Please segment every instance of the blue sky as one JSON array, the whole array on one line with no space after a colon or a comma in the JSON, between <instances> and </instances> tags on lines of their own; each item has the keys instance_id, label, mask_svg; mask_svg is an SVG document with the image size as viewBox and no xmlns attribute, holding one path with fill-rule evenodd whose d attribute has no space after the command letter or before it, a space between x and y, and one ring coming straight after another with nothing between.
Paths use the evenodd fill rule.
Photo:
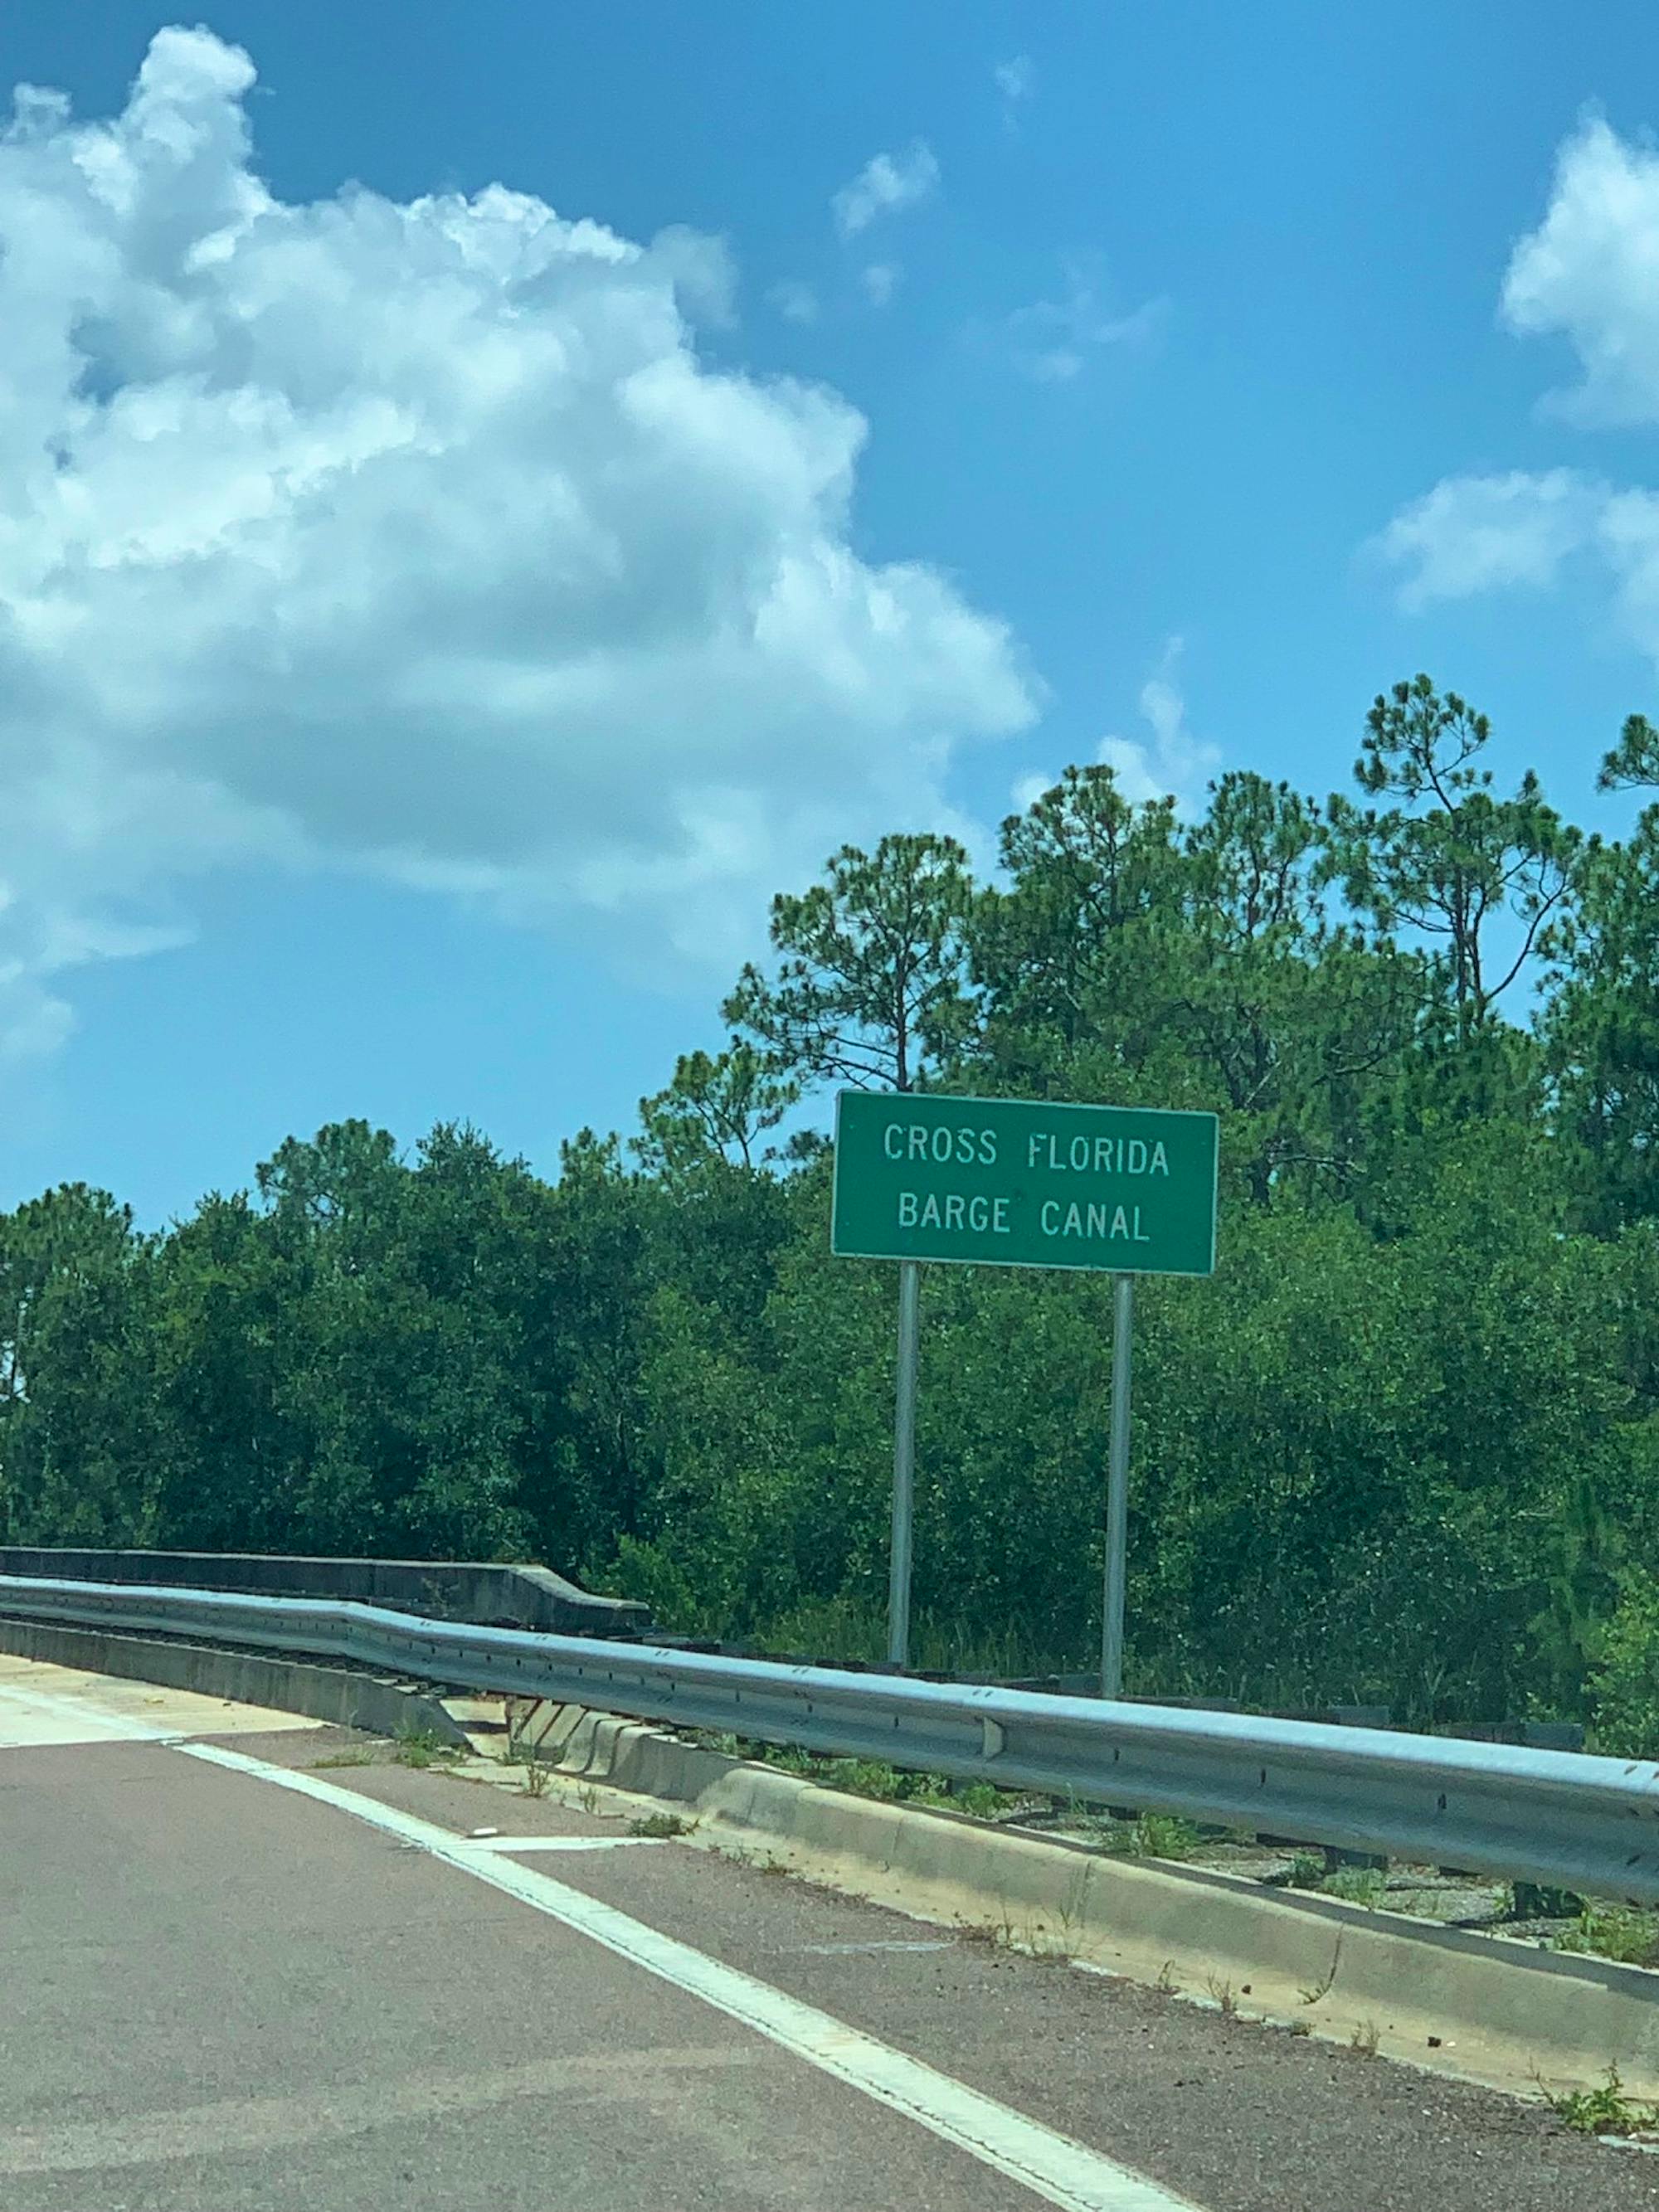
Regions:
<instances>
[{"instance_id":1,"label":"blue sky","mask_svg":"<svg viewBox=\"0 0 1659 2212\"><path fill-rule=\"evenodd\" d=\"M109 1186L156 1223L324 1120L362 1114L411 1141L436 1118L470 1118L544 1169L582 1123L624 1127L683 1048L718 1040L718 999L763 933L766 893L802 882L834 843L899 827L954 826L981 845L1032 780L1108 750L1134 786L1198 794L1219 768L1254 766L1322 793L1346 781L1371 694L1422 666L1493 715L1500 777L1532 765L1577 818L1617 828L1630 806L1593 795L1594 768L1626 712L1655 708L1659 526L1645 490L1659 407L1659 18L1644 5L1117 6L535 4L221 4L195 24L129 0L10 0L0 19L0 77L67 94L72 113L32 99L0 161L0 1204L68 1178Z\"/></svg>"}]
</instances>

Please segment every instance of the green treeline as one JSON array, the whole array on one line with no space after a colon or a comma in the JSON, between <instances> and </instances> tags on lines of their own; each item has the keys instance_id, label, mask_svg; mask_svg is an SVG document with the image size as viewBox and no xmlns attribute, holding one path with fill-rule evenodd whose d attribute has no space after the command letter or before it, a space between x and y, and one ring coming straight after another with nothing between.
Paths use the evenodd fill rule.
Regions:
<instances>
[{"instance_id":1,"label":"green treeline","mask_svg":"<svg viewBox=\"0 0 1659 2212\"><path fill-rule=\"evenodd\" d=\"M771 963L744 972L726 1006L730 1048L685 1057L629 1140L581 1135L550 1184L465 1127L438 1127L410 1156L360 1121L283 1144L245 1194L212 1195L164 1234L142 1235L112 1198L67 1186L0 1217L0 1530L6 1540L538 1559L651 1602L665 1625L831 1656L878 1649L890 1466L894 1270L830 1258L823 1093L849 1082L1217 1109L1222 1117L1221 1267L1212 1281L1146 1280L1139 1297L1129 1632L1132 1687L1261 1700L1385 1699L1408 1717L1585 1715L1609 1747L1659 1751L1659 809L1620 844L1583 836L1549 809L1533 777L1495 786L1486 720L1420 678L1379 698L1368 720L1354 797L1320 803L1248 772L1224 775L1190 823L1165 801L1128 805L1106 769L1074 769L1005 830L996 883L979 884L949 839L900 836L835 856L819 884L773 902ZM1102 1278L938 1267L926 1273L915 1560L921 1662L1016 1671L1087 1663L1098 1617L1110 1290ZM1633 716L1602 781L1659 784L1659 732Z\"/></svg>"}]
</instances>

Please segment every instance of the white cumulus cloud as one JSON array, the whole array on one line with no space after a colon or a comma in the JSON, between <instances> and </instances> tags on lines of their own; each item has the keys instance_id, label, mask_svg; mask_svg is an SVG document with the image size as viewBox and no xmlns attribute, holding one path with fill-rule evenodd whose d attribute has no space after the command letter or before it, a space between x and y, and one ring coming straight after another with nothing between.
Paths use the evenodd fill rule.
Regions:
<instances>
[{"instance_id":1,"label":"white cumulus cloud","mask_svg":"<svg viewBox=\"0 0 1659 2212\"><path fill-rule=\"evenodd\" d=\"M1023 726L1034 694L1006 631L924 564L865 562L848 539L862 418L824 388L713 370L698 355L695 321L727 313L732 273L720 246L678 230L644 246L503 186L397 203L356 185L305 204L275 198L249 162L249 58L203 30L158 33L122 113L79 123L57 94L21 89L0 161L0 1051L45 1050L64 1033L63 972L177 936L193 874L254 860L344 870L488 900L515 919L572 918L651 958L729 956L750 933L768 889L810 872L842 837L939 818L951 747Z\"/></svg>"},{"instance_id":2,"label":"white cumulus cloud","mask_svg":"<svg viewBox=\"0 0 1659 2212\"><path fill-rule=\"evenodd\" d=\"M1092 354L1105 347L1143 345L1156 338L1168 319L1168 301L1155 298L1127 313L1115 313L1102 300L1095 283L1082 266L1070 264L1064 297L1036 301L1006 315L994 336L994 344L1019 372L1042 383L1069 383L1082 375Z\"/></svg>"},{"instance_id":3,"label":"white cumulus cloud","mask_svg":"<svg viewBox=\"0 0 1659 2212\"><path fill-rule=\"evenodd\" d=\"M1626 633L1638 647L1659 665L1659 495L1644 489L1629 489L1609 495L1598 520L1597 544L1612 573L1617 611Z\"/></svg>"},{"instance_id":4,"label":"white cumulus cloud","mask_svg":"<svg viewBox=\"0 0 1659 2212\"><path fill-rule=\"evenodd\" d=\"M1186 811L1198 805L1206 785L1221 765L1220 748L1195 736L1188 726L1184 697L1178 681L1182 641L1177 635L1167 641L1159 665L1141 687L1137 702L1148 734L1141 738L1109 735L1098 744L1097 760L1113 769L1121 795L1134 804L1173 795Z\"/></svg>"},{"instance_id":5,"label":"white cumulus cloud","mask_svg":"<svg viewBox=\"0 0 1659 2212\"><path fill-rule=\"evenodd\" d=\"M1012 106L1028 100L1034 93L1036 76L1035 68L1030 55L1021 54L995 65L993 72L994 82L1005 101Z\"/></svg>"},{"instance_id":6,"label":"white cumulus cloud","mask_svg":"<svg viewBox=\"0 0 1659 2212\"><path fill-rule=\"evenodd\" d=\"M1014 809L1020 813L1027 812L1054 785L1055 778L1047 772L1036 771L1024 774L1016 778L1011 788L1011 798Z\"/></svg>"},{"instance_id":7,"label":"white cumulus cloud","mask_svg":"<svg viewBox=\"0 0 1659 2212\"><path fill-rule=\"evenodd\" d=\"M1178 675L1183 641L1179 635L1168 638L1157 666L1139 688L1137 703L1147 733L1138 738L1111 734L1099 740L1095 759L1113 770L1120 793L1133 805L1174 796L1184 813L1197 809L1208 781L1218 772L1223 759L1219 747L1196 736L1190 728ZM1010 789L1015 809L1024 813L1053 786L1055 778L1042 771L1018 775Z\"/></svg>"},{"instance_id":8,"label":"white cumulus cloud","mask_svg":"<svg viewBox=\"0 0 1659 2212\"><path fill-rule=\"evenodd\" d=\"M1623 140L1603 121L1591 118L1563 144L1543 220L1515 246L1502 289L1501 319L1516 335L1565 337L1577 356L1582 375L1572 389L1548 396L1547 411L1583 425L1659 423L1659 153ZM1375 544L1401 574L1399 597L1408 610L1495 588L1541 588L1553 583L1571 556L1600 565L1625 634L1659 662L1659 496L1644 487L1617 488L1579 468L1450 476L1399 511Z\"/></svg>"},{"instance_id":9,"label":"white cumulus cloud","mask_svg":"<svg viewBox=\"0 0 1659 2212\"><path fill-rule=\"evenodd\" d=\"M841 236L850 239L863 232L879 218L900 211L932 196L940 182L940 168L932 148L919 139L902 153L877 153L852 180L832 197L831 210Z\"/></svg>"},{"instance_id":10,"label":"white cumulus cloud","mask_svg":"<svg viewBox=\"0 0 1659 2212\"><path fill-rule=\"evenodd\" d=\"M1447 478L1396 514L1380 538L1384 558L1408 573L1401 588L1401 601L1409 610L1499 586L1545 586L1553 581L1564 560L1595 538L1605 495L1601 488L1568 469L1538 473L1520 472Z\"/></svg>"},{"instance_id":11,"label":"white cumulus cloud","mask_svg":"<svg viewBox=\"0 0 1659 2212\"><path fill-rule=\"evenodd\" d=\"M1629 145L1600 119L1591 119L1565 144L1559 157L1552 199L1542 223L1516 247L1504 282L1502 305L1504 319L1517 333L1565 336L1579 358L1583 379L1576 392L1560 397L1556 404L1585 421L1644 423L1659 420L1659 155L1650 147Z\"/></svg>"},{"instance_id":12,"label":"white cumulus cloud","mask_svg":"<svg viewBox=\"0 0 1659 2212\"><path fill-rule=\"evenodd\" d=\"M800 325L810 325L818 320L820 304L816 292L811 285L800 280L782 280L774 286L767 295L769 302L785 319Z\"/></svg>"}]
</instances>

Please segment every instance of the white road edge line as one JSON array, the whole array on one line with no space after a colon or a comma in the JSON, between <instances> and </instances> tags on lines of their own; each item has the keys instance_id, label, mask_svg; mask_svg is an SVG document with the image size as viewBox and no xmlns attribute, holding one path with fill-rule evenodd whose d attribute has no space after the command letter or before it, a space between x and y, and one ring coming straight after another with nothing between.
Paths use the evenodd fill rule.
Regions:
<instances>
[{"instance_id":1,"label":"white road edge line","mask_svg":"<svg viewBox=\"0 0 1659 2212\"><path fill-rule=\"evenodd\" d=\"M865 2033L606 1905L465 1837L316 1778L215 1745L185 1741L173 1746L182 1754L313 1799L417 1848L532 1907L737 2021L826 2074L896 2111L1066 2212L1200 2212L1200 2209L1072 2138L1058 2133Z\"/></svg>"}]
</instances>

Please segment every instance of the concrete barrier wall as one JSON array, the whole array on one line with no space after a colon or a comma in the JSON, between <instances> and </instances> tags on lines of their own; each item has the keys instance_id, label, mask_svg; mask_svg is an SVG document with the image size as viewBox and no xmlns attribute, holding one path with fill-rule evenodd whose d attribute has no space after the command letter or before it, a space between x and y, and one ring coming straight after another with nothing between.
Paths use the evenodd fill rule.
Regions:
<instances>
[{"instance_id":1,"label":"concrete barrier wall","mask_svg":"<svg viewBox=\"0 0 1659 2212\"><path fill-rule=\"evenodd\" d=\"M360 1673L261 1654L47 1623L0 1617L0 1651L94 1674L141 1680L213 1698L292 1713L392 1738L416 1733L465 1747L467 1735L434 1692Z\"/></svg>"},{"instance_id":2,"label":"concrete barrier wall","mask_svg":"<svg viewBox=\"0 0 1659 2212\"><path fill-rule=\"evenodd\" d=\"M185 1587L270 1596L331 1598L363 1602L416 1615L566 1634L631 1635L648 1627L648 1610L642 1604L591 1594L542 1566L494 1563L313 1558L300 1556L0 1547L0 1573L99 1583Z\"/></svg>"}]
</instances>

